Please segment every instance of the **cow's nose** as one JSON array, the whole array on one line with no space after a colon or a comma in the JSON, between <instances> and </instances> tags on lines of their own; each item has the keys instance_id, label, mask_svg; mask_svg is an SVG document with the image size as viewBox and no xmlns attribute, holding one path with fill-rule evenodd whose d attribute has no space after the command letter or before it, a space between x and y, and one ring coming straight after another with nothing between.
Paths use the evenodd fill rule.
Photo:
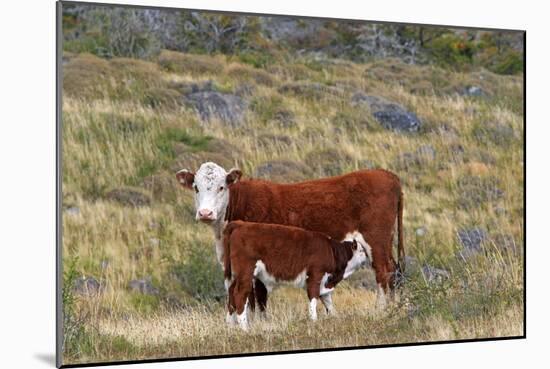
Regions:
<instances>
[{"instance_id":1,"label":"cow's nose","mask_svg":"<svg viewBox=\"0 0 550 369\"><path fill-rule=\"evenodd\" d=\"M212 218L213 212L212 210L206 209L200 209L198 212L200 218L203 219L207 219Z\"/></svg>"}]
</instances>

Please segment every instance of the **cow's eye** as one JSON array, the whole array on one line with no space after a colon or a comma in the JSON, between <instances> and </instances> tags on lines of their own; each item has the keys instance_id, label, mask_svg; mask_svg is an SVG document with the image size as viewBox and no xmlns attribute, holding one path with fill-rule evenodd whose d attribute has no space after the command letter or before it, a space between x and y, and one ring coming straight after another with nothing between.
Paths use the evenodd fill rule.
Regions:
<instances>
[{"instance_id":1,"label":"cow's eye","mask_svg":"<svg viewBox=\"0 0 550 369\"><path fill-rule=\"evenodd\" d=\"M224 190L224 186L220 186L219 189L220 192Z\"/></svg>"},{"instance_id":2,"label":"cow's eye","mask_svg":"<svg viewBox=\"0 0 550 369\"><path fill-rule=\"evenodd\" d=\"M197 186L194 186L195 192L198 193L199 193L199 190Z\"/></svg>"}]
</instances>

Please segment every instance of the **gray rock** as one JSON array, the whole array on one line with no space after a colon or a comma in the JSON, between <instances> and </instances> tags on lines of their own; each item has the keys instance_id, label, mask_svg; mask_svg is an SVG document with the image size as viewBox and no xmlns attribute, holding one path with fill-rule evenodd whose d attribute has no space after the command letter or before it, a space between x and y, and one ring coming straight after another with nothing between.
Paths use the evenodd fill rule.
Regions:
<instances>
[{"instance_id":1,"label":"gray rock","mask_svg":"<svg viewBox=\"0 0 550 369\"><path fill-rule=\"evenodd\" d=\"M477 86L469 86L465 87L461 94L464 96L478 97L486 95L485 94L485 93L481 87Z\"/></svg>"},{"instance_id":2,"label":"gray rock","mask_svg":"<svg viewBox=\"0 0 550 369\"><path fill-rule=\"evenodd\" d=\"M457 233L458 238L463 249L459 251L459 256L464 259L466 259L475 255L482 251L483 243L485 241L488 239L488 234L484 229L480 228L473 228L460 230Z\"/></svg>"},{"instance_id":3,"label":"gray rock","mask_svg":"<svg viewBox=\"0 0 550 369\"><path fill-rule=\"evenodd\" d=\"M209 122L213 119L218 119L225 123L234 127L242 125L248 105L246 101L240 97L236 95L210 91L206 91L202 92L197 92L186 95L185 100L187 103L194 107L203 122Z\"/></svg>"},{"instance_id":4,"label":"gray rock","mask_svg":"<svg viewBox=\"0 0 550 369\"><path fill-rule=\"evenodd\" d=\"M72 216L76 216L80 214L80 210L79 208L75 206L73 206L66 208L65 211L66 214Z\"/></svg>"},{"instance_id":5,"label":"gray rock","mask_svg":"<svg viewBox=\"0 0 550 369\"><path fill-rule=\"evenodd\" d=\"M79 295L86 296L93 296L98 294L103 291L103 287L99 281L93 277L84 277L84 276L75 280L73 287L73 292Z\"/></svg>"},{"instance_id":6,"label":"gray rock","mask_svg":"<svg viewBox=\"0 0 550 369\"><path fill-rule=\"evenodd\" d=\"M422 268L422 273L424 277L428 283L438 283L450 278L450 274L447 270L436 268L426 264Z\"/></svg>"},{"instance_id":7,"label":"gray rock","mask_svg":"<svg viewBox=\"0 0 550 369\"><path fill-rule=\"evenodd\" d=\"M380 97L369 95L360 92L353 95L351 101L353 105L359 105L364 104L368 106L375 119L385 128L391 130L402 132L417 132L421 126L421 122L417 116L400 105Z\"/></svg>"},{"instance_id":8,"label":"gray rock","mask_svg":"<svg viewBox=\"0 0 550 369\"><path fill-rule=\"evenodd\" d=\"M415 234L419 237L423 237L427 232L427 231L426 227L422 226L423 227L420 227L415 230Z\"/></svg>"},{"instance_id":9,"label":"gray rock","mask_svg":"<svg viewBox=\"0 0 550 369\"><path fill-rule=\"evenodd\" d=\"M144 279L140 279L132 280L128 283L128 287L131 291L147 295L157 295L159 294L159 290L155 287L153 286L151 277L145 277Z\"/></svg>"}]
</instances>

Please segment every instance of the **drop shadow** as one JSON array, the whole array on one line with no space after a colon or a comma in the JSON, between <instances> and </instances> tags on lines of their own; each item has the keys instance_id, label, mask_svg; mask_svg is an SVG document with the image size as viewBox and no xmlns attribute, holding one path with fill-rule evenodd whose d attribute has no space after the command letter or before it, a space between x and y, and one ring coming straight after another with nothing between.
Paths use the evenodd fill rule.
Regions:
<instances>
[{"instance_id":1,"label":"drop shadow","mask_svg":"<svg viewBox=\"0 0 550 369\"><path fill-rule=\"evenodd\" d=\"M50 365L53 367L57 366L56 365L56 358L55 354L49 353L38 353L34 354L34 356L36 359L42 362Z\"/></svg>"}]
</instances>

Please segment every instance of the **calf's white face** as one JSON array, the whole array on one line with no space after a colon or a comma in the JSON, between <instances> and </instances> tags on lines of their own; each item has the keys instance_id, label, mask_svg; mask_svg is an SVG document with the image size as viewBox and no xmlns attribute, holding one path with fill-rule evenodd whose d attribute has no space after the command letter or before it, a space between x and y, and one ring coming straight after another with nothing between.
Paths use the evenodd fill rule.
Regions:
<instances>
[{"instance_id":1,"label":"calf's white face","mask_svg":"<svg viewBox=\"0 0 550 369\"><path fill-rule=\"evenodd\" d=\"M193 173L185 169L178 171L176 176L181 185L194 191L195 195L195 201L196 219L206 223L212 223L222 221L227 207L229 203L229 186L237 182L242 175L241 171L237 169L233 169L228 172L220 166L211 162L207 162L202 164L197 172Z\"/></svg>"}]
</instances>

